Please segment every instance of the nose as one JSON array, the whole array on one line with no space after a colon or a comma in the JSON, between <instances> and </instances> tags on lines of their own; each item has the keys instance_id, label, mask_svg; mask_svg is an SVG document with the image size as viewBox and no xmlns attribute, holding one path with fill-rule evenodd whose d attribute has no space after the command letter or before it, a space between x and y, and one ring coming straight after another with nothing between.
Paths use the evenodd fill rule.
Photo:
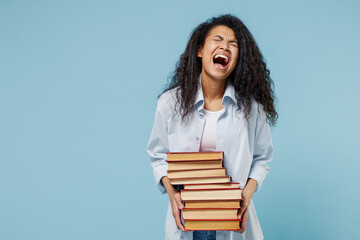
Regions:
<instances>
[{"instance_id":1,"label":"nose","mask_svg":"<svg viewBox=\"0 0 360 240\"><path fill-rule=\"evenodd\" d=\"M228 44L225 43L224 42L220 48L221 49L225 50L223 51L228 51L229 52L230 51L229 48Z\"/></svg>"}]
</instances>

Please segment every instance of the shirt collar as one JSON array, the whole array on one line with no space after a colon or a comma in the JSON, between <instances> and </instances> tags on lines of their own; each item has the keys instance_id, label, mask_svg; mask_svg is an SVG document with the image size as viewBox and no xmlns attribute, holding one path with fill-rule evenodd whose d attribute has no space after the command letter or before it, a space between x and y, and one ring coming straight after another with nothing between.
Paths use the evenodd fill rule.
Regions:
<instances>
[{"instance_id":1,"label":"shirt collar","mask_svg":"<svg viewBox=\"0 0 360 240\"><path fill-rule=\"evenodd\" d=\"M198 111L199 111L203 108L204 104L204 98L202 89L201 80L201 75L200 73L198 80L198 89L195 99L195 104L194 104Z\"/></svg>"},{"instance_id":2,"label":"shirt collar","mask_svg":"<svg viewBox=\"0 0 360 240\"><path fill-rule=\"evenodd\" d=\"M237 101L235 95L235 90L233 84L229 81L231 80L227 80L227 83L225 91L223 97L222 102L223 106L227 100L232 100L236 105ZM203 110L204 103L204 99L201 82L201 75L200 73L199 80L199 86L195 99L195 106L198 111L200 111L202 108Z\"/></svg>"},{"instance_id":3,"label":"shirt collar","mask_svg":"<svg viewBox=\"0 0 360 240\"><path fill-rule=\"evenodd\" d=\"M236 105L237 101L235 95L235 89L233 85L229 79L227 80L227 84L224 94L222 101L223 105L224 105L224 104L227 99L232 100Z\"/></svg>"}]
</instances>

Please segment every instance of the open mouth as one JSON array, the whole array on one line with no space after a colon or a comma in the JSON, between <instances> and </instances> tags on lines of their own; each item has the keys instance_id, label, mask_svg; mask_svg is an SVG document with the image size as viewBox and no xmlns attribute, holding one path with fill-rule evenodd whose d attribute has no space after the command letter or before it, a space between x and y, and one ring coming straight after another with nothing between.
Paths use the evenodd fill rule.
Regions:
<instances>
[{"instance_id":1,"label":"open mouth","mask_svg":"<svg viewBox=\"0 0 360 240\"><path fill-rule=\"evenodd\" d=\"M223 55L217 54L219 55L215 55L213 59L214 64L222 68L224 68L228 65L229 61L228 57L227 57Z\"/></svg>"}]
</instances>

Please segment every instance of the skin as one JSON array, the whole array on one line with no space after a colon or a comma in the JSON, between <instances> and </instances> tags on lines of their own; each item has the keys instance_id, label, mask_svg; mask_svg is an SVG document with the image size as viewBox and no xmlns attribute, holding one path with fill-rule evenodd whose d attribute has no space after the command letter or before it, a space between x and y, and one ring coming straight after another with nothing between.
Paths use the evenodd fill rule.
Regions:
<instances>
[{"instance_id":1,"label":"skin","mask_svg":"<svg viewBox=\"0 0 360 240\"><path fill-rule=\"evenodd\" d=\"M222 100L226 86L227 79L234 69L235 69L239 55L237 41L234 31L226 26L220 25L212 28L209 32L205 40L204 46L197 52L197 56L202 59L202 67L201 80L204 97L204 108L210 111L217 111L223 109ZM172 208L173 215L178 229L185 232L185 229L181 221L181 211L184 207L180 197L180 192L175 189L170 183L169 179L165 176L161 180L167 191ZM248 212L248 207L257 185L257 181L249 178L242 192L242 199L240 203L240 208L238 212L238 218L241 219L240 226L240 231L236 231L242 233L245 231ZM226 55L229 59L229 62L225 68L222 68L215 65L213 61L213 57L218 54Z\"/></svg>"}]
</instances>

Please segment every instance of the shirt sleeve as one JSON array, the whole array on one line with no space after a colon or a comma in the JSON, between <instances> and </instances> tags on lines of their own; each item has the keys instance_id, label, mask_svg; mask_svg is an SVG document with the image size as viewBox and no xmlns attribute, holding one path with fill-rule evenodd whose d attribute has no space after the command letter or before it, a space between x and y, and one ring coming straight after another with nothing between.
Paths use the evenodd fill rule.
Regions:
<instances>
[{"instance_id":1,"label":"shirt sleeve","mask_svg":"<svg viewBox=\"0 0 360 240\"><path fill-rule=\"evenodd\" d=\"M167 133L167 122L165 117L162 111L161 102L161 96L156 107L155 119L153 127L149 141L147 147L147 153L149 154L151 161L151 165L156 183L162 194L166 193L166 190L161 181L161 177L167 176L168 163L165 161L166 157L166 152L169 152L169 147Z\"/></svg>"},{"instance_id":2,"label":"shirt sleeve","mask_svg":"<svg viewBox=\"0 0 360 240\"><path fill-rule=\"evenodd\" d=\"M270 169L267 164L272 160L273 152L273 148L269 125L266 119L266 114L263 108L259 103L259 112L257 115L257 117L255 129L254 146L253 161L250 169L249 178L255 179L257 182L256 192L260 190L262 184L266 176Z\"/></svg>"}]
</instances>

